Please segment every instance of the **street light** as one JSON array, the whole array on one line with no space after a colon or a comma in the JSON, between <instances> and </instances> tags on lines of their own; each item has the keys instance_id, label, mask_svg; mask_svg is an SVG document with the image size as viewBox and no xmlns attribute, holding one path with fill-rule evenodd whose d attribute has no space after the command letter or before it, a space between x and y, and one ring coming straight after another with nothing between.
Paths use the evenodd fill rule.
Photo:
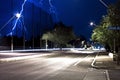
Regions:
<instances>
[{"instance_id":1,"label":"street light","mask_svg":"<svg viewBox=\"0 0 120 80\"><path fill-rule=\"evenodd\" d=\"M97 26L94 22L90 22L89 25L91 26L95 26L96 27Z\"/></svg>"},{"instance_id":2,"label":"street light","mask_svg":"<svg viewBox=\"0 0 120 80\"><path fill-rule=\"evenodd\" d=\"M90 22L90 25L93 26L95 24L92 22Z\"/></svg>"},{"instance_id":3,"label":"street light","mask_svg":"<svg viewBox=\"0 0 120 80\"><path fill-rule=\"evenodd\" d=\"M23 49L25 49L25 34L24 30L25 28L23 20L22 19L23 31ZM11 32L11 51L13 51L13 32ZM21 14L20 13L16 13L15 16L17 19L15 20L19 20L21 18Z\"/></svg>"},{"instance_id":4,"label":"street light","mask_svg":"<svg viewBox=\"0 0 120 80\"><path fill-rule=\"evenodd\" d=\"M16 15L15 15L18 20L21 16L21 14L20 13L16 13Z\"/></svg>"},{"instance_id":5,"label":"street light","mask_svg":"<svg viewBox=\"0 0 120 80\"><path fill-rule=\"evenodd\" d=\"M22 18L21 23L22 21L23 31L23 49L25 49L25 33L24 28L25 30L24 20ZM16 15L15 15L17 18L18 20L21 16L21 14L20 13L16 13Z\"/></svg>"},{"instance_id":6,"label":"street light","mask_svg":"<svg viewBox=\"0 0 120 80\"><path fill-rule=\"evenodd\" d=\"M11 32L11 51L13 51L13 32ZM17 19L18 20L21 16L21 14L20 13L16 13L15 16Z\"/></svg>"}]
</instances>

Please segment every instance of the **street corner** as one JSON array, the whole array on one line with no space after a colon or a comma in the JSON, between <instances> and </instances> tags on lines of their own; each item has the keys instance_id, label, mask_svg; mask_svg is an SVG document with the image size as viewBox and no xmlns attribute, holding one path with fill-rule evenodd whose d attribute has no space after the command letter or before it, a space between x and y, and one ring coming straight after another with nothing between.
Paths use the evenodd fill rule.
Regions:
<instances>
[{"instance_id":1,"label":"street corner","mask_svg":"<svg viewBox=\"0 0 120 80\"><path fill-rule=\"evenodd\" d=\"M94 59L92 64L90 65L94 68L99 69L115 69L116 66L114 65L116 65L114 61L113 63L113 58L112 58L108 55L99 55L101 54L97 55Z\"/></svg>"}]
</instances>

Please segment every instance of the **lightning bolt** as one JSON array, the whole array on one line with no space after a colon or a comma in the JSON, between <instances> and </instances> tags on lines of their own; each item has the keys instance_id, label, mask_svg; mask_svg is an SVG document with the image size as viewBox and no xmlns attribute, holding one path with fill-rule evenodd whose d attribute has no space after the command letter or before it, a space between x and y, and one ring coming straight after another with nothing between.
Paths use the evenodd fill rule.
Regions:
<instances>
[{"instance_id":1,"label":"lightning bolt","mask_svg":"<svg viewBox=\"0 0 120 80\"><path fill-rule=\"evenodd\" d=\"M54 14L55 16L56 21L58 21L58 17L56 9L53 5L52 2L52 0L49 0L49 4L50 6L49 10L50 14Z\"/></svg>"},{"instance_id":2,"label":"lightning bolt","mask_svg":"<svg viewBox=\"0 0 120 80\"><path fill-rule=\"evenodd\" d=\"M34 4L35 5L42 8L42 9L47 11L48 13L52 15L53 18L56 22L59 21L56 8L53 4L53 0L31 0L32 4L33 2ZM48 9L48 7L49 7L49 8Z\"/></svg>"},{"instance_id":3,"label":"lightning bolt","mask_svg":"<svg viewBox=\"0 0 120 80\"><path fill-rule=\"evenodd\" d=\"M39 3L42 7L43 4L43 0L40 0Z\"/></svg>"},{"instance_id":4,"label":"lightning bolt","mask_svg":"<svg viewBox=\"0 0 120 80\"><path fill-rule=\"evenodd\" d=\"M27 0L23 0L25 1L23 3L19 14L22 15L22 14L24 10L24 6ZM15 29L17 24L19 20L19 18L17 18L15 22L14 27L13 26L12 31Z\"/></svg>"}]
</instances>

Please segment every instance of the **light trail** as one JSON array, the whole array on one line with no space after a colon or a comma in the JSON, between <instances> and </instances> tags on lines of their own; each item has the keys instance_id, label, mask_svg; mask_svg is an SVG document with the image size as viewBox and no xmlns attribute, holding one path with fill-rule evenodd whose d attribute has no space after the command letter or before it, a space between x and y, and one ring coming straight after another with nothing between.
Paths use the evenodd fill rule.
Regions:
<instances>
[{"instance_id":1,"label":"light trail","mask_svg":"<svg viewBox=\"0 0 120 80\"><path fill-rule=\"evenodd\" d=\"M35 58L45 56L52 55L50 54L42 54L28 53L27 54L25 53L20 54L22 53L2 53L2 55L4 55L8 56L6 55L10 56L10 55L14 57L2 58L1 57L0 61L8 61L6 62L10 61L13 61L26 59ZM0 54L1 54L1 53L0 52ZM15 58L15 56L16 56L16 57Z\"/></svg>"}]
</instances>

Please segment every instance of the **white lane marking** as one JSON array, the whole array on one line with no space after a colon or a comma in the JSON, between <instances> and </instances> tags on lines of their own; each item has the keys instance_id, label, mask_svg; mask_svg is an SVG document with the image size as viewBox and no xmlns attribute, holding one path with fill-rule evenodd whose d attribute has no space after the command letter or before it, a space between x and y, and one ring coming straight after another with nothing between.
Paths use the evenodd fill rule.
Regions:
<instances>
[{"instance_id":1,"label":"white lane marking","mask_svg":"<svg viewBox=\"0 0 120 80\"><path fill-rule=\"evenodd\" d=\"M98 54L97 54L94 59L92 63L91 62L91 66L96 66L94 64L97 58Z\"/></svg>"},{"instance_id":2,"label":"white lane marking","mask_svg":"<svg viewBox=\"0 0 120 80\"><path fill-rule=\"evenodd\" d=\"M86 60L86 57L87 59L89 55L85 57L76 62L73 66L75 66L79 64L81 62L85 60Z\"/></svg>"},{"instance_id":3,"label":"white lane marking","mask_svg":"<svg viewBox=\"0 0 120 80\"><path fill-rule=\"evenodd\" d=\"M106 74L107 80L110 80L109 74L107 69L106 71Z\"/></svg>"}]
</instances>

